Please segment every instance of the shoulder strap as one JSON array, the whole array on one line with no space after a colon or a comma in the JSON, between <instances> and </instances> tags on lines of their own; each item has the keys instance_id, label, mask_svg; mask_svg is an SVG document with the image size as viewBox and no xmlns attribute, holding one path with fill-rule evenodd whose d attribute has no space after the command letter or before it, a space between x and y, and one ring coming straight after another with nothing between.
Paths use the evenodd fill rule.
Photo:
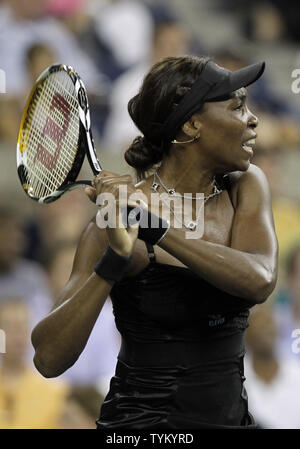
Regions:
<instances>
[{"instance_id":1,"label":"shoulder strap","mask_svg":"<svg viewBox=\"0 0 300 449\"><path fill-rule=\"evenodd\" d=\"M154 248L152 245L146 242L145 243L147 250L150 262L150 263L154 263L156 262L156 258Z\"/></svg>"},{"instance_id":2,"label":"shoulder strap","mask_svg":"<svg viewBox=\"0 0 300 449\"><path fill-rule=\"evenodd\" d=\"M230 193L230 187L231 189L229 177L228 175L224 175L222 179L223 181L224 188Z\"/></svg>"}]
</instances>

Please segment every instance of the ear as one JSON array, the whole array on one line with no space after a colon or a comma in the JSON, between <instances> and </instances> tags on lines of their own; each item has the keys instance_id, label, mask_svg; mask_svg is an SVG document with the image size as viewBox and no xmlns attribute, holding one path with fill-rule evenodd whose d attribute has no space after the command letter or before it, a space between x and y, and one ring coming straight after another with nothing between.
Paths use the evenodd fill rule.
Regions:
<instances>
[{"instance_id":1,"label":"ear","mask_svg":"<svg viewBox=\"0 0 300 449\"><path fill-rule=\"evenodd\" d=\"M182 131L188 136L192 138L198 136L196 137L200 137L201 134L202 124L199 118L195 115L193 115L187 122L186 121L182 127Z\"/></svg>"}]
</instances>

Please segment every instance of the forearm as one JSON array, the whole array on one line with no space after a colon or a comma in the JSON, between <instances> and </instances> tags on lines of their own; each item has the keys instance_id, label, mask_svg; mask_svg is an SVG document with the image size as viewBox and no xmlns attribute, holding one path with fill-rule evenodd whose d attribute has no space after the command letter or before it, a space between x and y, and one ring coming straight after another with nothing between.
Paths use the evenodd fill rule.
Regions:
<instances>
[{"instance_id":1,"label":"forearm","mask_svg":"<svg viewBox=\"0 0 300 449\"><path fill-rule=\"evenodd\" d=\"M159 245L182 262L202 278L222 290L228 293L255 303L261 302L265 300L273 290L274 278L274 274L271 267L266 266L266 260L263 256L244 252L218 244L209 242L204 240L189 240L185 239L183 244L183 238L182 231L171 229Z\"/></svg>"},{"instance_id":2,"label":"forearm","mask_svg":"<svg viewBox=\"0 0 300 449\"><path fill-rule=\"evenodd\" d=\"M112 287L109 283L93 273L86 281L78 291L56 308L33 329L32 336L32 342L36 352L35 353L34 361L37 368L45 377L54 377L60 374L74 364L83 350L87 342L94 325L100 313L104 303Z\"/></svg>"}]
</instances>

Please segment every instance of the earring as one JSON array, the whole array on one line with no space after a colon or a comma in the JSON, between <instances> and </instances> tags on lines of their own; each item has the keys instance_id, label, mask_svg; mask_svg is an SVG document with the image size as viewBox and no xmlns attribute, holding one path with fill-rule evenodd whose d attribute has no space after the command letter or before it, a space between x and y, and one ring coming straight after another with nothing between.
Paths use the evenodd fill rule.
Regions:
<instances>
[{"instance_id":1,"label":"earring","mask_svg":"<svg viewBox=\"0 0 300 449\"><path fill-rule=\"evenodd\" d=\"M189 140L185 141L177 141L175 138L172 142L171 140L171 143L178 144L182 144L191 143L198 139L201 136L197 135L196 136Z\"/></svg>"}]
</instances>

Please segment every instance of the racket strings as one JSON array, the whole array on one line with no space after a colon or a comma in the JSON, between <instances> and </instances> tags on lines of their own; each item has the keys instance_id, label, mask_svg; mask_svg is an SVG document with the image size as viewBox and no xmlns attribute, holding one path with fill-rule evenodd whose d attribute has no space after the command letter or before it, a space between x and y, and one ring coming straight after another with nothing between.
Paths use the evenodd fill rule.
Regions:
<instances>
[{"instance_id":1,"label":"racket strings","mask_svg":"<svg viewBox=\"0 0 300 449\"><path fill-rule=\"evenodd\" d=\"M46 121L45 114L47 114L47 106L45 109L45 102L37 96L36 102L33 105L32 111L34 112L31 123L32 138L30 144L34 143L36 145L30 147L30 151L28 151L27 156L28 164L29 168L32 168L36 154L32 149L38 150L38 142L41 142L41 130L43 130L43 125ZM38 180L42 181L43 174L45 166L45 155L41 154L38 163L34 167L37 176L33 178L31 183L33 188L35 188ZM50 172L49 174L49 181L56 183L60 170L58 168L56 176ZM44 136L44 144L45 148L49 150L54 143L47 142L47 137L49 136ZM45 84L43 95L44 98L47 93L46 88L47 86ZM50 101L50 95L49 98Z\"/></svg>"},{"instance_id":2,"label":"racket strings","mask_svg":"<svg viewBox=\"0 0 300 449\"><path fill-rule=\"evenodd\" d=\"M39 161L35 162L35 157L38 147L38 142L42 141L41 134L41 129L43 129L43 123L45 120L43 116L43 110L42 105L38 103L34 115L34 119L32 122L31 135L31 139L29 139L30 149L27 153L27 157L28 167L30 170L31 187L36 194L40 194L43 185L47 189L48 187L52 188L59 182L60 178L64 176L64 173L59 165L57 164L55 172L45 171L45 154L41 154ZM49 151L53 145L52 141L47 142L47 136L44 136L44 146L51 154L51 150ZM37 123L39 118L41 123ZM45 177L46 182L42 181ZM35 152L31 150L36 150Z\"/></svg>"},{"instance_id":3,"label":"racket strings","mask_svg":"<svg viewBox=\"0 0 300 449\"><path fill-rule=\"evenodd\" d=\"M37 196L43 196L43 190L48 187L52 190L57 188L65 178L66 174L70 168L72 160L68 160L69 156L65 159L56 160L55 170L50 169L51 156L54 157L56 148L57 151L57 144L50 139L48 135L44 135L44 140L41 139L40 132L44 123L48 119L43 117L43 106L42 102L38 102L38 106L36 112L36 117L42 119L42 123L33 123L32 126L34 126L33 140L36 140L36 153L30 152L30 155L28 165L33 166L36 173L31 183L34 191ZM61 123L61 117L56 113L56 117L50 117L55 123ZM38 140L43 142L43 147L42 152L37 141ZM51 95L48 95L48 104L51 99ZM44 95L51 93L45 90ZM60 162L63 162L63 166ZM54 134L52 129L52 134Z\"/></svg>"},{"instance_id":4,"label":"racket strings","mask_svg":"<svg viewBox=\"0 0 300 449\"><path fill-rule=\"evenodd\" d=\"M27 183L30 187L29 193L38 198L48 195L59 188L66 178L73 164L77 151L79 131L78 104L74 84L65 72L59 72L50 75L37 89L27 113L27 118L24 123L23 132L23 144L26 149L28 177Z\"/></svg>"},{"instance_id":5,"label":"racket strings","mask_svg":"<svg viewBox=\"0 0 300 449\"><path fill-rule=\"evenodd\" d=\"M55 156L54 155L57 150L57 144L46 134L44 142L44 147L48 150L39 154L39 161L35 160L38 170L39 177L46 175L46 185L44 181L39 187L37 192L38 196L44 196L42 192L42 186L47 186L47 174L49 177L51 191L52 190L58 187L62 183L71 167L74 159L69 157L72 156L69 152L56 160L55 170L49 170L49 155ZM64 88L64 86L56 82L55 82L53 86L48 81L44 92L48 103L53 101L53 87L56 92L60 92L63 94L68 94ZM54 108L51 112L55 112L54 117L51 113L51 119L62 128L64 119L58 108ZM67 142L68 148L70 143L71 148L77 145L77 137L75 133L75 142ZM57 138L55 131L50 125L49 131ZM42 109L43 105L42 102L39 102L39 109ZM35 187L37 187L38 178L35 179ZM71 132L72 128L70 127L68 131ZM75 102L75 108L78 106ZM45 168L48 168L45 174ZM38 118L41 114L37 114ZM71 88L74 88L71 83ZM69 100L69 95L66 96Z\"/></svg>"}]
</instances>

